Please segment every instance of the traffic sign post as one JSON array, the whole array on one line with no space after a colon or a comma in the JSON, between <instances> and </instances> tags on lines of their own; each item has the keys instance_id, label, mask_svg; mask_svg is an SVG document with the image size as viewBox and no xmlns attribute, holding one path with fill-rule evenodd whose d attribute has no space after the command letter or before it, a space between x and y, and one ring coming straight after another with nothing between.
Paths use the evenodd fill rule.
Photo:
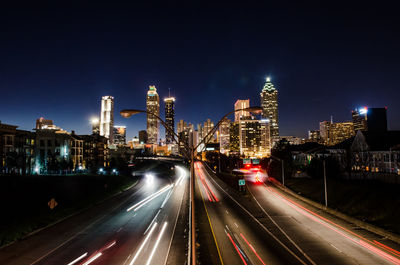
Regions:
<instances>
[{"instance_id":1,"label":"traffic sign post","mask_svg":"<svg viewBox=\"0 0 400 265\"><path fill-rule=\"evenodd\" d=\"M239 191L244 191L245 189L245 179L241 179L237 180L239 181Z\"/></svg>"}]
</instances>

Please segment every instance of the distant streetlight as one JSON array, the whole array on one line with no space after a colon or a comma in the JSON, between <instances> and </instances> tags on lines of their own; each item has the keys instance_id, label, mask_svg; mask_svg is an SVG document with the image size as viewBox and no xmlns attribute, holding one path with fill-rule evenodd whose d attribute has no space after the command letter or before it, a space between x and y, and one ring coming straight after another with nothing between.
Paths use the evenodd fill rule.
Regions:
<instances>
[{"instance_id":1,"label":"distant streetlight","mask_svg":"<svg viewBox=\"0 0 400 265\"><path fill-rule=\"evenodd\" d=\"M190 246L189 255L188 259L190 264L195 265L196 263L196 256L195 225L195 201L194 196L195 186L194 163L194 159L197 153L197 148L202 144L207 144L209 140L209 136L214 134L224 119L231 114L238 111L243 111L250 112L256 115L261 113L263 109L260 107L247 107L249 108L240 109L232 111L224 115L220 120L197 145L195 148L193 146L189 146L186 142L182 142L186 149L186 157L190 162L190 188L191 186L190 193L191 207L190 214L191 212L190 235ZM179 146L179 141L175 139L175 137L179 140L179 136L175 133L173 129L168 126L159 116L153 113L144 110L132 109L126 109L121 111L120 112L121 116L127 118L139 113L145 113L149 115L152 115L158 119L164 127L164 128L170 132L174 135L173 139Z\"/></svg>"}]
</instances>

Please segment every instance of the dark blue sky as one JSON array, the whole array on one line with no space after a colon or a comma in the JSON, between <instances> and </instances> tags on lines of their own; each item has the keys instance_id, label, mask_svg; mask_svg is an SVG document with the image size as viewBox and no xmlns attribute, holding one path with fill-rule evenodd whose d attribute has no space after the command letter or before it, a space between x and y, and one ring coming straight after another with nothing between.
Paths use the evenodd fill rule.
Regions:
<instances>
[{"instance_id":1,"label":"dark blue sky","mask_svg":"<svg viewBox=\"0 0 400 265\"><path fill-rule=\"evenodd\" d=\"M149 85L156 85L161 99L168 95L168 87L176 98L176 119L198 123L210 118L215 121L232 109L236 99L250 98L251 105L257 105L265 77L269 74L279 93L280 134L305 136L308 129L317 129L319 121L330 119L332 114L334 121L351 120L351 110L357 106L388 107L389 129L400 129L399 79L400 69L400 25L394 8L389 6L322 6L308 5L267 6L263 8L145 8L94 6L24 8L0 8L0 118L1 122L19 125L23 129L32 129L38 116L53 119L57 125L67 130L74 130L81 134L90 132L89 119L100 112L100 96L109 94L115 97L115 124L126 124L129 138L136 135L138 130L146 128L145 116L136 116L128 120L120 118L118 112L125 108L145 108L145 96Z\"/></svg>"}]
</instances>

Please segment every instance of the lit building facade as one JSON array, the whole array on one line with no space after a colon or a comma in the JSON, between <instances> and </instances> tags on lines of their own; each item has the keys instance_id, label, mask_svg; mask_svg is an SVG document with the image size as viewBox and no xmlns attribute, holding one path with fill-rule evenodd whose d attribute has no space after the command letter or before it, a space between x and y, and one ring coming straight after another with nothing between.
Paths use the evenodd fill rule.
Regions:
<instances>
[{"instance_id":1,"label":"lit building facade","mask_svg":"<svg viewBox=\"0 0 400 265\"><path fill-rule=\"evenodd\" d=\"M174 106L175 98L171 97L169 97L164 99L165 107L165 123L166 123L168 127L172 129L172 131L175 131L175 123L174 116L175 118ZM166 129L165 130L166 144L172 144L174 141L174 133Z\"/></svg>"},{"instance_id":2,"label":"lit building facade","mask_svg":"<svg viewBox=\"0 0 400 265\"><path fill-rule=\"evenodd\" d=\"M224 118L219 127L219 136L220 152L224 154L227 153L229 153L230 133L230 126L231 122L229 119L225 118Z\"/></svg>"},{"instance_id":3,"label":"lit building facade","mask_svg":"<svg viewBox=\"0 0 400 265\"><path fill-rule=\"evenodd\" d=\"M263 119L269 119L270 133L271 138L277 137L279 136L279 132L278 109L278 93L271 81L269 77L266 78L266 83L265 83L261 93L260 92L261 99L262 115Z\"/></svg>"},{"instance_id":4,"label":"lit building facade","mask_svg":"<svg viewBox=\"0 0 400 265\"><path fill-rule=\"evenodd\" d=\"M239 122L241 118L242 117L246 117L250 116L250 113L246 111L237 111L236 110L244 109L245 108L249 108L250 106L249 99L244 100L240 100L240 99L235 102L234 107L235 111L237 112L233 113L235 114L235 122Z\"/></svg>"},{"instance_id":5,"label":"lit building facade","mask_svg":"<svg viewBox=\"0 0 400 265\"><path fill-rule=\"evenodd\" d=\"M230 124L229 133L229 155L234 155L238 156L240 153L240 148L239 129L239 122L233 122Z\"/></svg>"},{"instance_id":6,"label":"lit building facade","mask_svg":"<svg viewBox=\"0 0 400 265\"><path fill-rule=\"evenodd\" d=\"M354 126L352 122L344 122L334 123L327 121L322 121L324 122L320 122L320 135L321 143L330 146L335 145L345 140L354 136L355 135L354 130Z\"/></svg>"},{"instance_id":7,"label":"lit building facade","mask_svg":"<svg viewBox=\"0 0 400 265\"><path fill-rule=\"evenodd\" d=\"M269 123L265 120L258 120L254 119L244 120L242 119L239 123L239 133L240 151L240 155L247 157L266 157L271 154L270 135L270 130Z\"/></svg>"},{"instance_id":8,"label":"lit building facade","mask_svg":"<svg viewBox=\"0 0 400 265\"><path fill-rule=\"evenodd\" d=\"M308 140L311 142L315 142L319 143L321 139L320 132L319 130L311 130L309 131L308 132Z\"/></svg>"},{"instance_id":9,"label":"lit building facade","mask_svg":"<svg viewBox=\"0 0 400 265\"><path fill-rule=\"evenodd\" d=\"M100 127L100 135L105 137L108 138L110 144L114 143L113 142L113 137L114 115L114 98L111 96L104 96L102 97L101 106Z\"/></svg>"},{"instance_id":10,"label":"lit building facade","mask_svg":"<svg viewBox=\"0 0 400 265\"><path fill-rule=\"evenodd\" d=\"M149 86L149 89L147 93L146 105L147 115L147 132L148 142L146 143L153 144L157 144L158 140L159 132L159 121L153 114L159 116L159 97L155 86Z\"/></svg>"},{"instance_id":11,"label":"lit building facade","mask_svg":"<svg viewBox=\"0 0 400 265\"><path fill-rule=\"evenodd\" d=\"M126 126L113 126L113 138L114 136L113 144L118 145L126 145Z\"/></svg>"}]
</instances>

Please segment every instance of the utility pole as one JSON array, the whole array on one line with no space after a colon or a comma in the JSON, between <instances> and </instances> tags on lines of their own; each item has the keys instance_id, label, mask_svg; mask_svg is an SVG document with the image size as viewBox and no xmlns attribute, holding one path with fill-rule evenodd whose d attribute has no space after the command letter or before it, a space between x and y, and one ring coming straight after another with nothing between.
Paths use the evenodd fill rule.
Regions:
<instances>
[{"instance_id":1,"label":"utility pole","mask_svg":"<svg viewBox=\"0 0 400 265\"><path fill-rule=\"evenodd\" d=\"M324 180L324 185L325 201L325 207L329 206L328 205L327 194L327 189L326 174L326 162L324 158L323 162L323 166Z\"/></svg>"},{"instance_id":2,"label":"utility pole","mask_svg":"<svg viewBox=\"0 0 400 265\"><path fill-rule=\"evenodd\" d=\"M285 182L284 167L284 161L282 158L281 162L282 168L282 185L285 186Z\"/></svg>"}]
</instances>

